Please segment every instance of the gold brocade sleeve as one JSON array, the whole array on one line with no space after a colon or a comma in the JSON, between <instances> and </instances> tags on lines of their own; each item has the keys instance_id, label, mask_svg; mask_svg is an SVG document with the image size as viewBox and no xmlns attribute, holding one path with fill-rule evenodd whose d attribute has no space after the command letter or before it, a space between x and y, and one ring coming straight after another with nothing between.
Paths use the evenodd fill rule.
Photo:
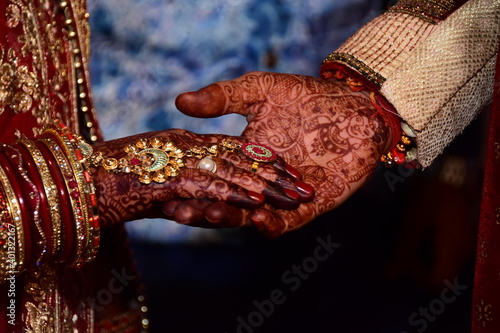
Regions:
<instances>
[{"instance_id":1,"label":"gold brocade sleeve","mask_svg":"<svg viewBox=\"0 0 500 333\"><path fill-rule=\"evenodd\" d=\"M448 16L454 6L453 1L445 0L427 1L403 0L389 10L363 27L337 50L325 59L323 70L329 62L339 63L361 74L380 89L380 91L395 108L404 121L410 125L417 133L417 146L419 162L425 167L430 165L435 157L450 143L491 100L493 86L495 58L498 47L500 20L500 0L470 0Z\"/></svg>"}]
</instances>

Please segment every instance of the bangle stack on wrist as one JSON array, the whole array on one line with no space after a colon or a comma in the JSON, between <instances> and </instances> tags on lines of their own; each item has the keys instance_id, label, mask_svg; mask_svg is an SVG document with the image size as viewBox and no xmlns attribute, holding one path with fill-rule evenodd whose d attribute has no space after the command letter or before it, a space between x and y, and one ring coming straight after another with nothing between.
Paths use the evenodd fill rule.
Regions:
<instances>
[{"instance_id":1,"label":"bangle stack on wrist","mask_svg":"<svg viewBox=\"0 0 500 333\"><path fill-rule=\"evenodd\" d=\"M416 133L411 127L402 120L394 109L390 104L383 96L369 88L363 82L353 78L340 69L333 70L322 76L325 78L334 78L338 80L344 80L351 90L356 92L363 91L369 91L372 104L384 120L387 126L391 129L392 139L391 147L387 153L382 155L380 159L386 167L391 167L397 165L406 164L413 167L417 167L419 165L417 161L417 152L415 146Z\"/></svg>"},{"instance_id":2,"label":"bangle stack on wrist","mask_svg":"<svg viewBox=\"0 0 500 333\"><path fill-rule=\"evenodd\" d=\"M27 266L49 261L68 264L72 267L77 268L94 259L98 250L100 238L100 229L97 202L94 185L88 167L88 144L78 136L71 133L66 126L57 121L44 130L36 141L21 139L11 146L4 145L0 152L0 197L1 218L0 223L0 267L6 267L11 271L21 272ZM13 162L18 161L17 169Z\"/></svg>"}]
</instances>

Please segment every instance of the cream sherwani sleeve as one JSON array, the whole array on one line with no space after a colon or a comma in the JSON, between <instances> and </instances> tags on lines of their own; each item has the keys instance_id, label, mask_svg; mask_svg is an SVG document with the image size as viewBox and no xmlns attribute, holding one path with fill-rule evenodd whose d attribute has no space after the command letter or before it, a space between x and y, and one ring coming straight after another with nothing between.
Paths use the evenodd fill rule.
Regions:
<instances>
[{"instance_id":1,"label":"cream sherwani sleeve","mask_svg":"<svg viewBox=\"0 0 500 333\"><path fill-rule=\"evenodd\" d=\"M383 14L364 26L338 49L325 59L322 70L327 71L331 63L340 64L360 74L392 104L402 119L414 129L417 134L416 143L419 163L426 168L434 159L476 116L491 100L494 83L496 54L499 46L500 22L500 0L470 0L459 6L454 1L446 0L421 1L415 0L402 0Z\"/></svg>"}]
</instances>

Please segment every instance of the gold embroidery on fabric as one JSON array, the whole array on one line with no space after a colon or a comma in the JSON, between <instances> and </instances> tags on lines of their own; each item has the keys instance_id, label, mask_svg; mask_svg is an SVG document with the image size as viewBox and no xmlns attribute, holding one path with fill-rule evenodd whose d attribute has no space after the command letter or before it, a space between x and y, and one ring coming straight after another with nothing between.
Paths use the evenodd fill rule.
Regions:
<instances>
[{"instance_id":1,"label":"gold embroidery on fabric","mask_svg":"<svg viewBox=\"0 0 500 333\"><path fill-rule=\"evenodd\" d=\"M492 305L490 304L485 304L484 300L482 298L480 302L480 304L475 305L475 310L477 321L482 324L483 328L484 326L485 328L487 323L493 320L492 313L491 308L492 310Z\"/></svg>"},{"instance_id":2,"label":"gold embroidery on fabric","mask_svg":"<svg viewBox=\"0 0 500 333\"><path fill-rule=\"evenodd\" d=\"M453 9L454 5L454 0L429 0L425 1L417 0L401 0L395 5L391 7L388 11L390 13L402 13L410 15L415 16L423 20L432 24L437 24L439 21L444 19L449 12Z\"/></svg>"},{"instance_id":3,"label":"gold embroidery on fabric","mask_svg":"<svg viewBox=\"0 0 500 333\"><path fill-rule=\"evenodd\" d=\"M500 142L496 141L494 145L495 145L495 157L496 159L500 159Z\"/></svg>"},{"instance_id":4,"label":"gold embroidery on fabric","mask_svg":"<svg viewBox=\"0 0 500 333\"><path fill-rule=\"evenodd\" d=\"M38 305L32 302L26 302L25 304L27 312L26 322L26 332L31 333L45 332L50 333L55 332L54 327L54 310L48 305L51 300L53 301L53 294L56 288L56 276L54 271L46 267L42 267L42 268L35 270L28 275L27 281L37 281L35 282L28 282L26 286L26 292L31 295ZM57 304L52 305L57 307Z\"/></svg>"},{"instance_id":5,"label":"gold embroidery on fabric","mask_svg":"<svg viewBox=\"0 0 500 333\"><path fill-rule=\"evenodd\" d=\"M486 259L488 256L487 251L487 247L486 242L484 239L482 242L481 240L480 249L481 249L480 254L481 258Z\"/></svg>"},{"instance_id":6,"label":"gold embroidery on fabric","mask_svg":"<svg viewBox=\"0 0 500 333\"><path fill-rule=\"evenodd\" d=\"M86 300L81 300L76 312L72 312L69 307L65 298L61 296L55 269L46 266L29 272L26 279L27 283L24 290L32 297L34 301L24 303L28 314L24 319L27 333L44 333L89 332L93 332L94 313L91 304ZM82 331L76 330L76 323L80 320L87 323L86 328Z\"/></svg>"},{"instance_id":7,"label":"gold embroidery on fabric","mask_svg":"<svg viewBox=\"0 0 500 333\"><path fill-rule=\"evenodd\" d=\"M323 64L328 62L337 61L342 62L348 65L366 77L366 78L380 87L386 80L384 77L376 72L367 65L355 57L349 54L343 53L333 52L323 60Z\"/></svg>"},{"instance_id":8,"label":"gold embroidery on fabric","mask_svg":"<svg viewBox=\"0 0 500 333\"><path fill-rule=\"evenodd\" d=\"M39 97L37 90L39 84L35 73L29 71L27 66L19 65L19 60L14 53L13 49L9 49L7 53L7 58L4 62L4 50L3 47L0 51L0 114L4 111L5 107L10 107L15 114L30 111L33 103L33 99L37 100Z\"/></svg>"},{"instance_id":9,"label":"gold embroidery on fabric","mask_svg":"<svg viewBox=\"0 0 500 333\"><path fill-rule=\"evenodd\" d=\"M54 331L53 317L46 303L42 302L38 304L38 307L30 302L26 302L27 314L27 321L26 319L27 326L25 332L30 333L38 333L40 332L53 333Z\"/></svg>"},{"instance_id":10,"label":"gold embroidery on fabric","mask_svg":"<svg viewBox=\"0 0 500 333\"><path fill-rule=\"evenodd\" d=\"M21 19L21 11L19 7L11 4L7 8L7 24L9 28L12 28L18 25Z\"/></svg>"},{"instance_id":11,"label":"gold embroidery on fabric","mask_svg":"<svg viewBox=\"0 0 500 333\"><path fill-rule=\"evenodd\" d=\"M75 85L68 87L68 67L66 63L66 52L60 26L56 20L56 2L45 2L13 0L7 9L6 18L8 27L12 29L19 29L14 33L18 35L18 41L21 47L17 55L14 49L10 49L5 60L2 53L2 79L8 79L0 81L0 101L3 107L8 106L16 113L31 111L32 115L37 119L38 127L33 129L34 134L38 134L40 128L46 125L54 118L58 118L67 123L75 123L76 115L72 114L75 109L74 107L64 107L69 105L69 99L66 93L76 90ZM9 79L9 75L14 75L16 80ZM79 2L84 8L84 0ZM23 33L18 33L20 28Z\"/></svg>"}]
</instances>

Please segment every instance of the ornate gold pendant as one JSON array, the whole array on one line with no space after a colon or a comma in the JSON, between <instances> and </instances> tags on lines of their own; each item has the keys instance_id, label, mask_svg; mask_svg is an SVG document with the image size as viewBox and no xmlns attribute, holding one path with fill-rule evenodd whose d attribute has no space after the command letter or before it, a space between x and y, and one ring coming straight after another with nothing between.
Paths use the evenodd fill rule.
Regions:
<instances>
[{"instance_id":1,"label":"ornate gold pendant","mask_svg":"<svg viewBox=\"0 0 500 333\"><path fill-rule=\"evenodd\" d=\"M103 168L109 171L138 174L140 183L149 184L152 182L163 183L170 177L175 177L179 174L179 170L185 166L184 158L185 152L181 149L177 147L173 141L167 141L160 137L156 137L149 139L140 139L134 144L128 145L124 150L128 156L119 159L113 158L105 158L99 153L93 155L92 159L93 165L102 165Z\"/></svg>"}]
</instances>

